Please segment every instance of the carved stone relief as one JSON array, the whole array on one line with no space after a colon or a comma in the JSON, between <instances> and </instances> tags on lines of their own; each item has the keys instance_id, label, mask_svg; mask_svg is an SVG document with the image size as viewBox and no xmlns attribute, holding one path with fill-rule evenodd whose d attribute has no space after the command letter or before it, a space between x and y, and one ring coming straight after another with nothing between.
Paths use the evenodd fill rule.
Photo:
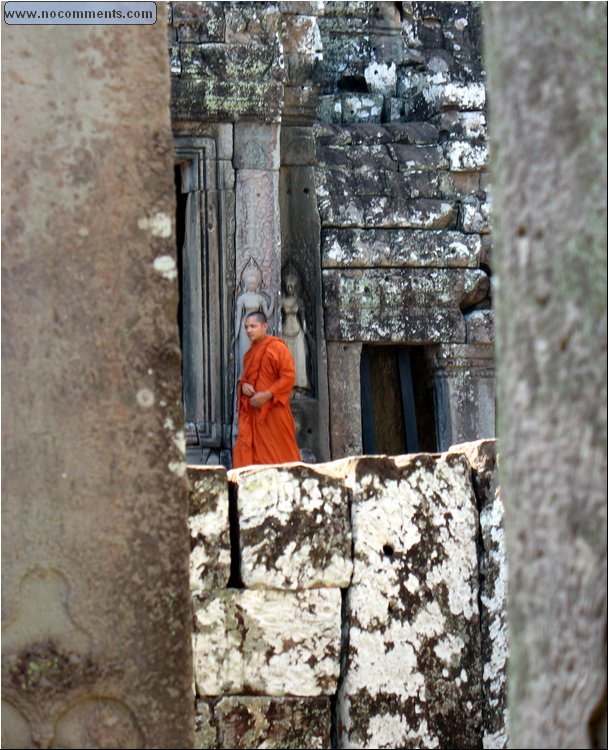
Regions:
<instances>
[{"instance_id":1,"label":"carved stone relief","mask_svg":"<svg viewBox=\"0 0 608 750\"><path fill-rule=\"evenodd\" d=\"M262 271L254 259L250 258L240 274L240 282L239 287L241 291L235 301L235 334L234 338L235 346L236 379L240 378L244 356L250 347L250 342L245 331L244 323L247 315L253 312L263 312L270 322L275 309L274 294L265 292Z\"/></svg>"},{"instance_id":2,"label":"carved stone relief","mask_svg":"<svg viewBox=\"0 0 608 750\"><path fill-rule=\"evenodd\" d=\"M295 395L312 395L313 390L314 370L312 366L314 351L314 341L309 333L310 327L307 323L307 309L301 287L301 276L293 263L289 261L282 270L282 287L283 291L281 303L282 337L287 344L293 357L296 371Z\"/></svg>"}]
</instances>

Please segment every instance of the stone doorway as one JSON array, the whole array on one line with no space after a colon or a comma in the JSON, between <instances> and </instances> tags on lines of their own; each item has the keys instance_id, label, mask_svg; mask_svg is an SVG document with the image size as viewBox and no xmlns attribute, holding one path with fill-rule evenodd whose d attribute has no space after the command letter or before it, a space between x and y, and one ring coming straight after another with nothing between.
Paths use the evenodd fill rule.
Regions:
<instances>
[{"instance_id":1,"label":"stone doorway","mask_svg":"<svg viewBox=\"0 0 608 750\"><path fill-rule=\"evenodd\" d=\"M177 198L176 229L180 298L178 317L182 355L183 396L187 458L189 464L230 464L233 379L233 360L230 325L232 306L231 290L234 286L234 269L233 244L225 233L226 195L221 183L216 139L212 137L186 137L175 139L175 181Z\"/></svg>"}]
</instances>

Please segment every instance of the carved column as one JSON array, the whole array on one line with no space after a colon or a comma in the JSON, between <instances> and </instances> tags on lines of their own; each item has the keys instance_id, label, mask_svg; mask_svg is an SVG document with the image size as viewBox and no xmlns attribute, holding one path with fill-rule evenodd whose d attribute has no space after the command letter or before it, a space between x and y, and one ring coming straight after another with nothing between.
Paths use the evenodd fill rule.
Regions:
<instances>
[{"instance_id":1,"label":"carved column","mask_svg":"<svg viewBox=\"0 0 608 750\"><path fill-rule=\"evenodd\" d=\"M465 317L468 344L442 344L428 351L429 368L433 374L438 450L445 451L453 444L495 436L495 376L492 325L492 312L488 310L473 313Z\"/></svg>"}]
</instances>

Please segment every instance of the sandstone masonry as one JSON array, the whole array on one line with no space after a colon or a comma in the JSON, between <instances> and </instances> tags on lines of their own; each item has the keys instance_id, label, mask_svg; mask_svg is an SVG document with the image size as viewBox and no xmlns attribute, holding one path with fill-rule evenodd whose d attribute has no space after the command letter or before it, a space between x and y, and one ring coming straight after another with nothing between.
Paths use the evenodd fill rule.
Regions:
<instances>
[{"instance_id":1,"label":"sandstone masonry","mask_svg":"<svg viewBox=\"0 0 608 750\"><path fill-rule=\"evenodd\" d=\"M325 464L253 467L229 472L217 467L190 467L192 559L199 585L193 588L197 748L253 747L346 748L404 747L505 748L505 681L507 650L505 616L505 564L502 539L502 509L497 494L494 441L458 445L448 453L350 458ZM224 552L202 564L199 549L207 533ZM218 535L218 518L230 518L230 527ZM224 570L227 552L231 557L229 580Z\"/></svg>"}]
</instances>

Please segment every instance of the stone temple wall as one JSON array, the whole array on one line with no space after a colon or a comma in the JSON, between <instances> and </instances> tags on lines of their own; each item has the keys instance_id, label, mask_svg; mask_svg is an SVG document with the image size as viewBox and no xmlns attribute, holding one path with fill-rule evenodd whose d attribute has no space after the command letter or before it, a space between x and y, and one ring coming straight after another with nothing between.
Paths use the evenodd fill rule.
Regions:
<instances>
[{"instance_id":1,"label":"stone temple wall","mask_svg":"<svg viewBox=\"0 0 608 750\"><path fill-rule=\"evenodd\" d=\"M502 539L502 508L496 483L493 440L455 446L448 454L352 458L314 466L297 464L226 471L217 467L190 467L191 590L194 612L194 662L197 748L506 747L505 682L506 649L504 549Z\"/></svg>"},{"instance_id":2,"label":"stone temple wall","mask_svg":"<svg viewBox=\"0 0 608 750\"><path fill-rule=\"evenodd\" d=\"M201 223L221 226L221 239L210 257L218 258L222 307L216 318L224 321L223 339L202 355L205 361L227 353L210 378L215 393L220 376L227 392L220 431L228 436L234 416L231 399L238 370L237 320L244 273L253 267L261 272L260 294L273 301L272 328L281 335L285 277L290 272L299 278L299 313L306 323L307 372L293 407L303 456L309 463L363 453L360 361L367 346L415 347L424 360L424 377L433 391L436 449L445 451L452 444L494 435L494 374L485 77L482 66L479 2L217 2L168 4L174 135L181 145L205 138L216 155L205 189L207 203L221 200L221 210ZM207 417L200 417L199 433L205 433ZM208 274L215 274L213 262L207 263Z\"/></svg>"}]
</instances>

